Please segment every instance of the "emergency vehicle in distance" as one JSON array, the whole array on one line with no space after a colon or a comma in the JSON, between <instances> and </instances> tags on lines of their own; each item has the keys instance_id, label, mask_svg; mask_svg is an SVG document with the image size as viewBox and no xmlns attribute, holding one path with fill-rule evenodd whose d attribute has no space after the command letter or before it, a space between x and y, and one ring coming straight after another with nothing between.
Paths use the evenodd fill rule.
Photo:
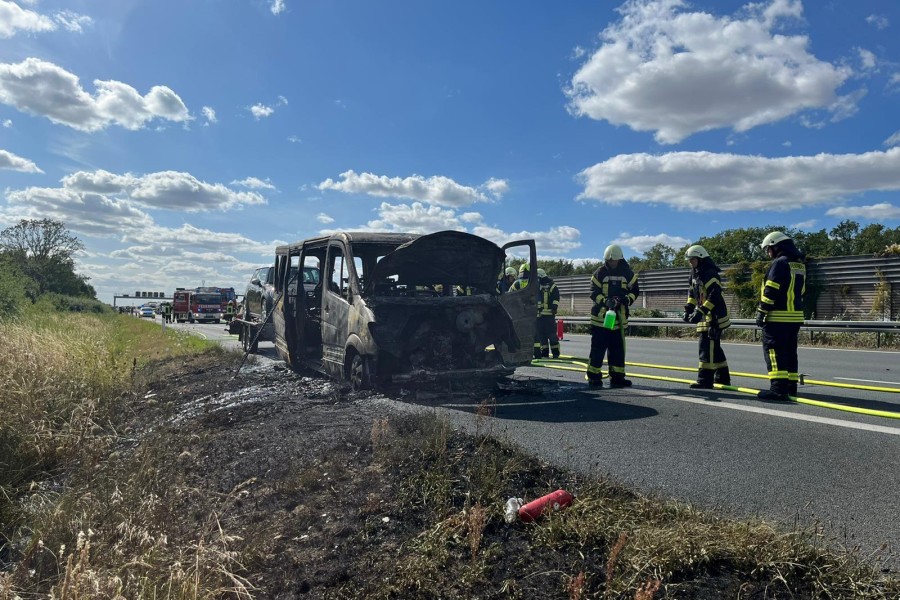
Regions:
<instances>
[{"instance_id":1,"label":"emergency vehicle in distance","mask_svg":"<svg viewBox=\"0 0 900 600\"><path fill-rule=\"evenodd\" d=\"M227 303L236 298L234 288L204 287L198 287L193 289L177 288L173 296L173 317L177 323L199 321L220 323L225 316Z\"/></svg>"}]
</instances>

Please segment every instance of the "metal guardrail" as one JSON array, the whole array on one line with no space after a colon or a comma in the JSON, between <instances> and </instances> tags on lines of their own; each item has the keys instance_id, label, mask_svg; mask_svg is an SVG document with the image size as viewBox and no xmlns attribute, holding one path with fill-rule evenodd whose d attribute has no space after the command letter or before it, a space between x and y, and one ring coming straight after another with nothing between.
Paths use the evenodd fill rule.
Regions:
<instances>
[{"instance_id":1,"label":"metal guardrail","mask_svg":"<svg viewBox=\"0 0 900 600\"><path fill-rule=\"evenodd\" d=\"M819 320L806 320L801 327L801 331L816 332L826 332L835 333L844 332L867 333L876 333L876 347L880 347L882 333L900 333L900 321L841 321ZM695 328L696 324L686 323L679 318L629 317L628 326L673 327L682 327ZM757 329L754 319L731 319L731 327L739 329ZM567 323L583 325L591 323L591 318L584 316L558 316L557 319Z\"/></svg>"}]
</instances>

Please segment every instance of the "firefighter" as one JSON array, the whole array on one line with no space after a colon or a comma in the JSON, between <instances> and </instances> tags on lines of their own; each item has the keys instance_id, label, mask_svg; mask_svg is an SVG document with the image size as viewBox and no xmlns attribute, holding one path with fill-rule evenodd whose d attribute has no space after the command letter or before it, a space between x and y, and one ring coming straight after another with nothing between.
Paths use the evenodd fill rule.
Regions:
<instances>
[{"instance_id":1,"label":"firefighter","mask_svg":"<svg viewBox=\"0 0 900 600\"><path fill-rule=\"evenodd\" d=\"M530 273L530 267L528 263L523 263L518 270L518 277L510 286L510 290L517 290L524 289L528 285Z\"/></svg>"},{"instance_id":2,"label":"firefighter","mask_svg":"<svg viewBox=\"0 0 900 600\"><path fill-rule=\"evenodd\" d=\"M172 307L171 303L167 302L163 304L163 315L165 323L172 323Z\"/></svg>"},{"instance_id":3,"label":"firefighter","mask_svg":"<svg viewBox=\"0 0 900 600\"><path fill-rule=\"evenodd\" d=\"M228 324L234 317L236 309L236 301L233 299L228 301L226 305L226 309L225 320Z\"/></svg>"},{"instance_id":4,"label":"firefighter","mask_svg":"<svg viewBox=\"0 0 900 600\"><path fill-rule=\"evenodd\" d=\"M588 381L590 386L602 387L601 367L607 351L611 387L624 387L631 386L632 382L625 378L625 334L630 306L639 294L638 278L625 260L620 246L613 244L607 247L604 253L604 262L592 275L590 296L593 303L591 314L591 345L590 360L587 370ZM612 330L603 327L604 314L608 308L616 313L615 323Z\"/></svg>"},{"instance_id":5,"label":"firefighter","mask_svg":"<svg viewBox=\"0 0 900 600\"><path fill-rule=\"evenodd\" d=\"M540 286L538 295L537 318L534 348L534 358L542 358L549 357L552 350L552 358L560 358L560 344L557 336L556 321L555 317L560 303L560 292L553 279L548 276L544 269L540 268L537 271Z\"/></svg>"},{"instance_id":6,"label":"firefighter","mask_svg":"<svg viewBox=\"0 0 900 600\"><path fill-rule=\"evenodd\" d=\"M683 321L697 324L696 330L699 334L699 363L697 381L689 386L695 389L712 389L715 384L730 385L730 372L720 339L721 331L731 326L719 276L719 270L704 247L699 245L692 245L686 252L686 257L692 268L689 285L688 298L684 308Z\"/></svg>"},{"instance_id":7,"label":"firefighter","mask_svg":"<svg viewBox=\"0 0 900 600\"><path fill-rule=\"evenodd\" d=\"M791 238L779 231L773 231L762 240L761 247L772 260L763 283L755 324L762 329L762 344L768 372L770 390L760 391L757 397L762 400L773 401L788 401L790 396L796 397L799 378L799 368L797 352L799 330L804 320L804 298L806 290L806 271L804 257Z\"/></svg>"},{"instance_id":8,"label":"firefighter","mask_svg":"<svg viewBox=\"0 0 900 600\"><path fill-rule=\"evenodd\" d=\"M507 267L498 280L498 282L496 290L498 294L502 294L508 292L513 283L516 279L517 272L514 267Z\"/></svg>"}]
</instances>

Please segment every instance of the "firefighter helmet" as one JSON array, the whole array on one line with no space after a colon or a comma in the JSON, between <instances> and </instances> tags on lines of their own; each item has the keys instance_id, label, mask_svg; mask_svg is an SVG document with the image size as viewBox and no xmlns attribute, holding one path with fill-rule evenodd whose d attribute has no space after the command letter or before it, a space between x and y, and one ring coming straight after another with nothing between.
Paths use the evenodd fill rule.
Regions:
<instances>
[{"instance_id":1,"label":"firefighter helmet","mask_svg":"<svg viewBox=\"0 0 900 600\"><path fill-rule=\"evenodd\" d=\"M540 268L538 269L537 270L537 274L539 278L546 278L547 276L547 274L545 270L541 268Z\"/></svg>"},{"instance_id":2,"label":"firefighter helmet","mask_svg":"<svg viewBox=\"0 0 900 600\"><path fill-rule=\"evenodd\" d=\"M791 240L791 238L782 232L778 231L773 231L766 235L761 244L761 249L766 250L769 246L774 246L782 242L787 240Z\"/></svg>"},{"instance_id":3,"label":"firefighter helmet","mask_svg":"<svg viewBox=\"0 0 900 600\"><path fill-rule=\"evenodd\" d=\"M710 256L706 249L700 245L693 245L687 249L685 256L687 259L694 258L702 259Z\"/></svg>"},{"instance_id":4,"label":"firefighter helmet","mask_svg":"<svg viewBox=\"0 0 900 600\"><path fill-rule=\"evenodd\" d=\"M517 270L513 267L507 267L505 270L505 275L508 276L513 275L511 276L516 276L517 274Z\"/></svg>"},{"instance_id":5,"label":"firefighter helmet","mask_svg":"<svg viewBox=\"0 0 900 600\"><path fill-rule=\"evenodd\" d=\"M521 264L518 270L518 273L520 277L529 272L530 270L530 266L528 262Z\"/></svg>"},{"instance_id":6,"label":"firefighter helmet","mask_svg":"<svg viewBox=\"0 0 900 600\"><path fill-rule=\"evenodd\" d=\"M623 252L620 246L615 244L611 244L605 249L603 259L604 257L604 261L615 260L622 260L624 257Z\"/></svg>"}]
</instances>

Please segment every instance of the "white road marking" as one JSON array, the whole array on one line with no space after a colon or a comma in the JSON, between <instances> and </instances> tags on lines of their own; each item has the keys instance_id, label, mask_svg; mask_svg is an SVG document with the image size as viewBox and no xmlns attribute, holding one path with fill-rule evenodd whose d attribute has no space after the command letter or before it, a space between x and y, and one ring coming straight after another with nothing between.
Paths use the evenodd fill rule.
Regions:
<instances>
[{"instance_id":1,"label":"white road marking","mask_svg":"<svg viewBox=\"0 0 900 600\"><path fill-rule=\"evenodd\" d=\"M764 414L784 418L849 428L894 435L900 435L900 428L869 424L795 413L757 406L740 405L727 402L712 402L698 398L676 395L664 395L665 398L717 408L724 408L753 413Z\"/></svg>"},{"instance_id":2,"label":"white road marking","mask_svg":"<svg viewBox=\"0 0 900 600\"><path fill-rule=\"evenodd\" d=\"M892 385L898 385L900 382L894 381L888 381L872 380L851 378L837 377L833 378L837 380L852 381L862 382L883 384Z\"/></svg>"}]
</instances>

